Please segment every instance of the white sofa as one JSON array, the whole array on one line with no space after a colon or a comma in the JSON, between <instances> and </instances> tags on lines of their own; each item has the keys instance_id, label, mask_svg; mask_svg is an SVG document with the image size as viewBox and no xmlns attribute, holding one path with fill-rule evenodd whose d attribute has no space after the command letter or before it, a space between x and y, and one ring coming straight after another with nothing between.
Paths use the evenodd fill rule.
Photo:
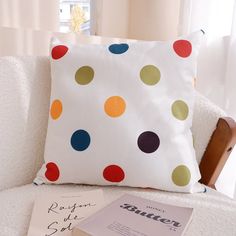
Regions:
<instances>
[{"instance_id":1,"label":"white sofa","mask_svg":"<svg viewBox=\"0 0 236 236\"><path fill-rule=\"evenodd\" d=\"M187 230L186 235L192 235L231 236L236 235L236 201L232 200L220 193L210 188L204 193L191 194L171 193L157 190L120 187L107 187L76 185L46 185L36 186L31 183L43 161L43 154L47 125L49 105L50 87L50 72L49 59L46 57L1 57L0 62L0 175L0 236L25 236L27 233L33 205L35 198L40 196L45 199L48 193L56 193L81 191L100 188L104 190L105 201L108 203L123 194L127 192L157 201L193 207L194 211L193 219ZM218 118L225 115L223 111L211 103L205 98L199 94L196 94L196 100L192 130L194 138L197 159L199 163L218 120Z\"/></svg>"}]
</instances>

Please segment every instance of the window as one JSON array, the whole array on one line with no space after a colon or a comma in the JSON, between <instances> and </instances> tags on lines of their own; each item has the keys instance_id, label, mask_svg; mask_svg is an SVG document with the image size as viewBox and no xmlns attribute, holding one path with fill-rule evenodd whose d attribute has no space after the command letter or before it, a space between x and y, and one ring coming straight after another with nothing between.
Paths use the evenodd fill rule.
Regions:
<instances>
[{"instance_id":1,"label":"window","mask_svg":"<svg viewBox=\"0 0 236 236\"><path fill-rule=\"evenodd\" d=\"M60 32L66 32L64 33L75 31L73 32L78 32L78 30L83 33L86 34L90 34L90 0L60 0ZM83 22L81 25L79 23Z\"/></svg>"}]
</instances>

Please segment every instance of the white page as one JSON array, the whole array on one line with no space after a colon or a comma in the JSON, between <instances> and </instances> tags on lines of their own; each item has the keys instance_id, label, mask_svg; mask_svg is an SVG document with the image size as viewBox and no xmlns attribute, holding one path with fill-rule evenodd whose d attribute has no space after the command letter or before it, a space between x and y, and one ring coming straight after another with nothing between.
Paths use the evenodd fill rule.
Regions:
<instances>
[{"instance_id":1,"label":"white page","mask_svg":"<svg viewBox=\"0 0 236 236\"><path fill-rule=\"evenodd\" d=\"M95 190L91 191L74 193L68 193L60 195L44 195L44 198L40 198L36 200L34 206L29 229L28 232L28 236L70 236L73 227L79 222L95 212L99 209L104 206L104 201L103 194L102 190Z\"/></svg>"}]
</instances>

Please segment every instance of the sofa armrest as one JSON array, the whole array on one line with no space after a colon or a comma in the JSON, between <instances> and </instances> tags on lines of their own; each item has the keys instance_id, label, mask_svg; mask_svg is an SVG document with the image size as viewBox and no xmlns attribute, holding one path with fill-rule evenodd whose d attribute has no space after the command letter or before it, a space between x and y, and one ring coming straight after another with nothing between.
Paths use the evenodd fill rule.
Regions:
<instances>
[{"instance_id":1,"label":"sofa armrest","mask_svg":"<svg viewBox=\"0 0 236 236\"><path fill-rule=\"evenodd\" d=\"M215 129L211 137L206 149L199 166L202 177L200 182L210 187L215 188L215 183L221 172L234 146L236 142L236 122L232 118L228 117L224 117L219 119Z\"/></svg>"},{"instance_id":2,"label":"sofa armrest","mask_svg":"<svg viewBox=\"0 0 236 236\"><path fill-rule=\"evenodd\" d=\"M26 184L32 182L38 170L42 166L45 139L46 135L48 116L50 92L50 66L48 57L0 57L0 86L1 90L0 103L0 191L9 188Z\"/></svg>"}]
</instances>

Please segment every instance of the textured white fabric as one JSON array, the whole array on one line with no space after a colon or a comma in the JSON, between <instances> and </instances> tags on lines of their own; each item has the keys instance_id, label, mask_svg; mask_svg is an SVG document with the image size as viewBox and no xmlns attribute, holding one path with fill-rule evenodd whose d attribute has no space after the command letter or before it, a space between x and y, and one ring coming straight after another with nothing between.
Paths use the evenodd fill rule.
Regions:
<instances>
[{"instance_id":1,"label":"textured white fabric","mask_svg":"<svg viewBox=\"0 0 236 236\"><path fill-rule=\"evenodd\" d=\"M225 117L226 113L220 108L199 93L197 92L196 91L195 102L193 117L193 124L192 129L194 144L196 155L196 157L199 164L205 151L206 147L213 132L220 117Z\"/></svg>"},{"instance_id":2,"label":"textured white fabric","mask_svg":"<svg viewBox=\"0 0 236 236\"><path fill-rule=\"evenodd\" d=\"M108 203L125 193L129 193L149 199L177 205L193 207L194 209L193 219L186 232L186 236L231 236L236 235L235 218L236 220L236 202L211 189L207 189L206 193L189 194L175 193L171 193L162 191L146 189L142 189L123 187L103 187L104 192L105 202ZM29 224L34 200L36 196L44 198L50 193L63 193L90 190L100 188L98 187L75 185L43 185L39 186L27 185L25 186L6 190L0 193L0 236L26 236Z\"/></svg>"},{"instance_id":3,"label":"textured white fabric","mask_svg":"<svg viewBox=\"0 0 236 236\"><path fill-rule=\"evenodd\" d=\"M0 101L0 170L0 190L32 182L43 161L43 152L47 126L49 104L50 88L50 76L49 59L46 57L0 57L0 88L1 92ZM199 94L197 92L193 116L193 125L192 129L193 133L197 160L199 162L204 152L211 134L215 127L219 117L226 114L224 112Z\"/></svg>"},{"instance_id":4,"label":"textured white fabric","mask_svg":"<svg viewBox=\"0 0 236 236\"><path fill-rule=\"evenodd\" d=\"M50 69L47 57L39 57L35 58L29 57L2 57L0 60L0 144L0 190L6 188L32 182L36 172L42 163L42 161L48 116L48 111L50 91Z\"/></svg>"}]
</instances>

